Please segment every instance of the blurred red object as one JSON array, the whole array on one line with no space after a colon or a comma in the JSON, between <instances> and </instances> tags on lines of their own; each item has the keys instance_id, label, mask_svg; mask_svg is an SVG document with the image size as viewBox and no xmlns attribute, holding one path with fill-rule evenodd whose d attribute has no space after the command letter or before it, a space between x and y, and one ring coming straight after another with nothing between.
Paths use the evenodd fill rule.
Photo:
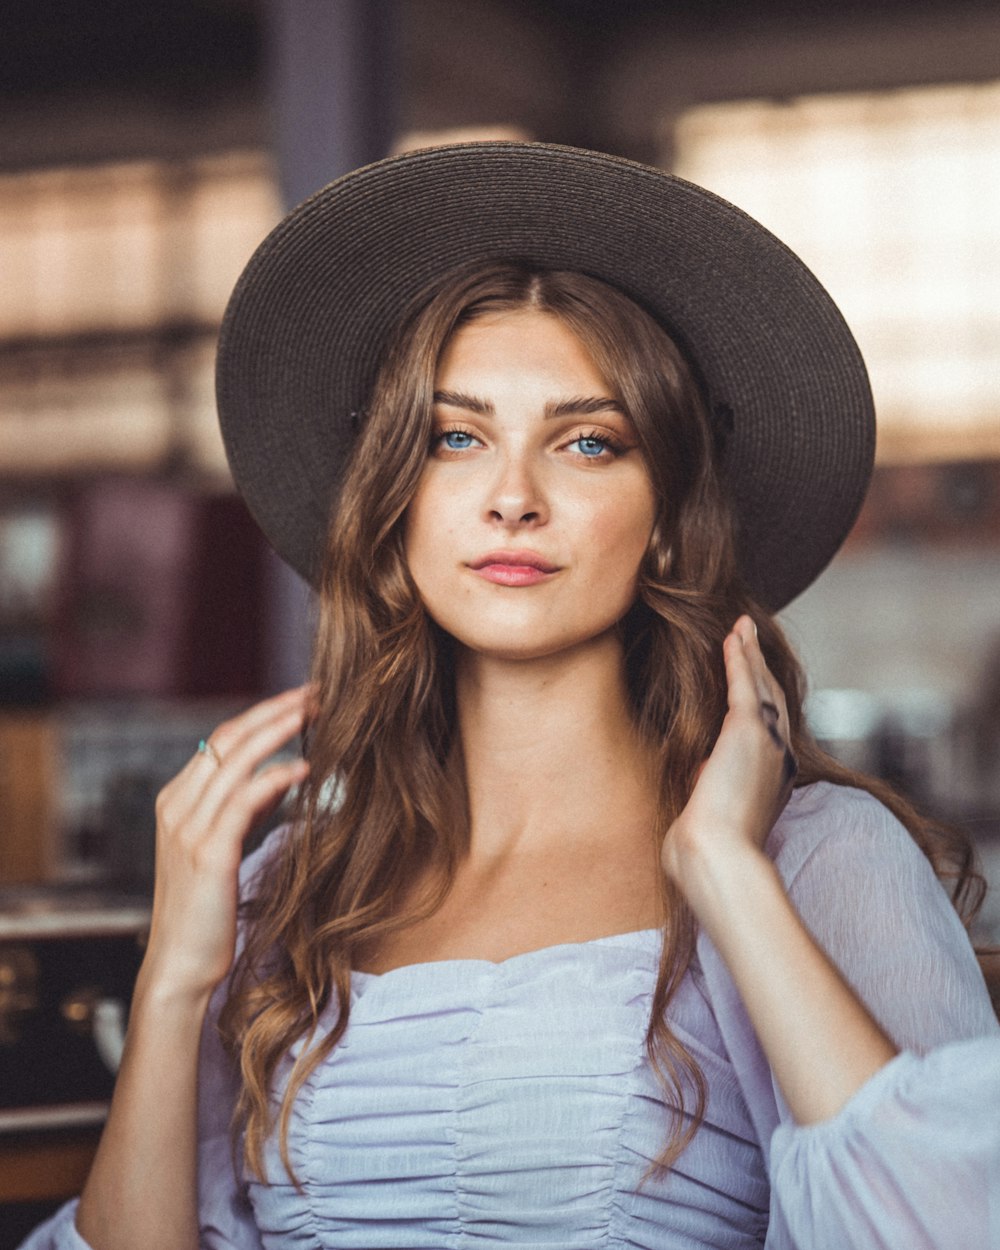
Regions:
<instances>
[{"instance_id":1,"label":"blurred red object","mask_svg":"<svg viewBox=\"0 0 1000 1250\"><path fill-rule=\"evenodd\" d=\"M266 639L265 541L237 495L203 495L175 484L110 477L80 485L69 499L64 518L65 529L54 647L54 693L57 697L154 696L252 696L263 688Z\"/></svg>"}]
</instances>

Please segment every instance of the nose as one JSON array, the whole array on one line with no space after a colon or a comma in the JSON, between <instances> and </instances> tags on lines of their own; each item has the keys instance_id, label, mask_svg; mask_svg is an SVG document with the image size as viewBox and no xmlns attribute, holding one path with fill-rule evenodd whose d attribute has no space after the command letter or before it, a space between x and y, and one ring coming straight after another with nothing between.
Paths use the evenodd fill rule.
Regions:
<instances>
[{"instance_id":1,"label":"nose","mask_svg":"<svg viewBox=\"0 0 1000 1250\"><path fill-rule=\"evenodd\" d=\"M526 453L512 450L502 457L496 476L490 486L486 502L487 518L494 524L498 523L510 528L543 524L548 518L548 509L536 467L532 465Z\"/></svg>"}]
</instances>

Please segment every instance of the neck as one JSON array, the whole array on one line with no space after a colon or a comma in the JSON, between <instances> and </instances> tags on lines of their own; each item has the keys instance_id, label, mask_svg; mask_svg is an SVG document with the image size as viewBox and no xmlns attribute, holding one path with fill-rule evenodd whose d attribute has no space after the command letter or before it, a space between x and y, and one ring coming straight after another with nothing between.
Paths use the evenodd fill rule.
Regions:
<instances>
[{"instance_id":1,"label":"neck","mask_svg":"<svg viewBox=\"0 0 1000 1250\"><path fill-rule=\"evenodd\" d=\"M458 726L467 774L471 825L470 855L474 858L499 858L518 851L591 842L631 835L648 839L657 804L652 752L642 743L632 723L628 705L623 654L619 639L612 631L580 648L535 660L504 660L462 652L457 663Z\"/></svg>"}]
</instances>

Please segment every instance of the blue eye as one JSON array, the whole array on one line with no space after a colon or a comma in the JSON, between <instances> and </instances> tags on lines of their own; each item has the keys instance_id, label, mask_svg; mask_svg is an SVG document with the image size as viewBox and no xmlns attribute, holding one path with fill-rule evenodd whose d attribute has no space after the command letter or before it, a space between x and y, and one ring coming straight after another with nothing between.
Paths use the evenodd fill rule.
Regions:
<instances>
[{"instance_id":1,"label":"blue eye","mask_svg":"<svg viewBox=\"0 0 1000 1250\"><path fill-rule=\"evenodd\" d=\"M459 430L452 430L446 432L440 436L445 446L451 450L464 450L471 446L474 440L472 435L465 431Z\"/></svg>"},{"instance_id":2,"label":"blue eye","mask_svg":"<svg viewBox=\"0 0 1000 1250\"><path fill-rule=\"evenodd\" d=\"M603 454L606 450L610 450L610 445L604 440L594 437L582 437L574 441L581 454L589 458L596 458Z\"/></svg>"}]
</instances>

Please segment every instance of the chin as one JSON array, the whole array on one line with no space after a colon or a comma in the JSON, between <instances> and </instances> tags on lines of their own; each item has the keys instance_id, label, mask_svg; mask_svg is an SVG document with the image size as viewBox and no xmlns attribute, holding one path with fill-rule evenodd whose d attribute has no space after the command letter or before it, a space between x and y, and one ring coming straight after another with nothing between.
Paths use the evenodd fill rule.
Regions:
<instances>
[{"instance_id":1,"label":"chin","mask_svg":"<svg viewBox=\"0 0 1000 1250\"><path fill-rule=\"evenodd\" d=\"M591 612L560 612L558 603L531 602L526 598L472 608L467 604L457 610L454 599L441 603L439 612L425 599L424 606L437 625L454 640L458 647L475 656L507 661L526 661L550 658L563 653L579 653L591 647L603 650L611 636L618 643L617 624L631 607L633 599L623 596L620 602L600 604L602 611L594 611L595 604L590 604Z\"/></svg>"},{"instance_id":2,"label":"chin","mask_svg":"<svg viewBox=\"0 0 1000 1250\"><path fill-rule=\"evenodd\" d=\"M463 642L459 643L463 650L480 658L505 662L528 662L547 659L578 648L579 644L568 644L556 643L545 645L520 644L508 638L495 644L481 644L472 645Z\"/></svg>"},{"instance_id":3,"label":"chin","mask_svg":"<svg viewBox=\"0 0 1000 1250\"><path fill-rule=\"evenodd\" d=\"M484 632L447 631L464 652L479 658L508 662L525 662L549 659L559 656L579 656L590 649L603 650L611 640L617 647L620 643L614 620L594 630L577 632L563 631L558 632L530 630L519 631L513 628Z\"/></svg>"}]
</instances>

